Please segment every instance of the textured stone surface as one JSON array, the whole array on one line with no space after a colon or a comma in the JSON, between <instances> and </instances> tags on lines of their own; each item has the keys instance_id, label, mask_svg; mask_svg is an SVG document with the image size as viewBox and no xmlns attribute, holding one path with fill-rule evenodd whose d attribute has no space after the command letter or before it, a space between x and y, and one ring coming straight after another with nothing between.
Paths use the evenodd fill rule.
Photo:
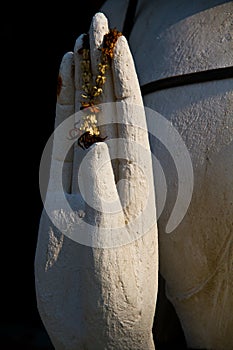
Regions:
<instances>
[{"instance_id":1,"label":"textured stone surface","mask_svg":"<svg viewBox=\"0 0 233 350\"><path fill-rule=\"evenodd\" d=\"M110 125L111 137L117 134L130 142L126 144L120 142L116 149L125 153L125 159L120 159L112 168L111 161L111 154L114 150L105 143L96 143L86 152L76 145L65 161L63 172L67 200L73 208L90 222L92 228L85 234L90 236L94 247L82 245L69 238L53 225L51 219L66 225L73 223L74 215L59 207L60 194L59 189L59 166L61 150L64 145L63 135L59 131L54 138L54 145L47 199L54 208L49 218L44 210L41 217L35 263L36 291L40 315L56 350L99 349L127 349L154 350L152 330L157 294L157 277L158 273L157 228L152 166L145 115L137 77L132 57L125 39L121 37L116 46L116 50L102 102L117 101L117 105L114 105L116 118L124 126ZM55 126L59 124L77 110L80 103L80 56L78 52L81 42L81 36L75 44L74 53L67 53L61 63L60 73L63 83L57 102ZM99 61L99 46L102 42L103 36L108 30L107 21L103 14L97 13L92 22L90 31L91 55L93 71ZM100 248L114 237L114 227L126 227L125 233L129 238L128 244L123 243L118 246L107 248ZM131 146L130 141L142 145L149 156L146 162ZM114 202L116 213L106 213L106 202ZM99 211L94 211L80 199L79 189L89 203ZM141 233L153 216L154 221L148 232ZM146 213L139 219L149 195L151 205L146 207ZM134 121L138 119L142 127L141 131L134 127ZM117 189L115 181L117 176L124 180ZM136 220L134 227L127 226ZM79 116L75 115L74 120L78 121ZM107 231L99 230L105 227Z\"/></svg>"},{"instance_id":2,"label":"textured stone surface","mask_svg":"<svg viewBox=\"0 0 233 350\"><path fill-rule=\"evenodd\" d=\"M233 297L232 293L233 283L232 273L233 269L233 251L232 244L233 222L233 126L232 122L233 102L233 79L227 79L164 90L144 96L145 105L157 111L167 118L178 131L184 140L191 157L194 171L194 191L190 207L183 221L171 235L165 235L164 230L176 197L177 190L176 175L170 158L157 140L153 140L151 148L163 165L163 169L167 177L170 188L165 208L159 220L159 235L160 271L166 280L167 294L175 307L182 324L189 347L222 350L232 349L233 345L232 331L233 327ZM233 1L201 1L189 2L180 0L176 1L147 1L139 0L135 23L129 42L135 62L140 84L166 77L214 68L232 66L233 32L232 23ZM102 11L110 18L110 24L117 24L117 15L110 13L107 2Z\"/></svg>"},{"instance_id":3,"label":"textured stone surface","mask_svg":"<svg viewBox=\"0 0 233 350\"><path fill-rule=\"evenodd\" d=\"M162 163L169 188L165 208L159 220L159 255L160 271L166 282L167 295L176 309L189 347L222 350L231 350L233 346L233 294L233 256L232 240L233 224L233 147L232 114L233 110L232 79L217 81L180 87L153 93L144 97L144 104L159 112L176 128L183 139L192 159L194 174L194 192L188 212L179 226L170 234L165 234L165 227L176 198L177 190L177 175L170 158L155 138L151 144L151 149ZM88 349L154 349L151 332L157 290L157 251L156 228L132 244L112 249L102 249L86 247L72 241L57 231L43 213L41 222L35 263L38 306L42 319L57 350ZM214 0L189 2L182 0L159 1L139 0L135 23L129 43L140 84L165 77L202 70L232 65L232 23L233 3ZM132 134L132 116L136 116L129 107L132 102L140 105L142 102L132 60L123 37L116 48L116 59L112 68L113 75L108 84L109 97L115 97L122 102L117 112L130 124L125 128L118 128L117 133L129 139L133 138L149 147L145 134ZM123 9L129 1L107 1L102 10L110 21L110 27L121 29ZM72 199L76 207L79 200L77 178L77 172L82 156L79 149L74 149L73 170L67 167L66 179L72 179ZM115 165L119 177L130 177L134 169L131 163L121 161ZM144 201L139 190L137 199L131 207L117 217L121 223L126 214L130 219ZM106 26L106 20L98 13L91 26L96 30L92 43L101 42L96 33L103 34L97 23L103 23L102 28ZM76 109L79 97L78 58L75 46L74 55L77 68L75 72ZM126 203L131 187L125 182L121 193ZM109 168L109 191L116 194L112 173ZM73 106L73 93L69 96L64 93L65 104ZM136 171L133 187L140 188L140 173ZM57 108L62 111L61 119L69 116L70 108ZM104 226L108 223L109 217L102 215L97 221ZM98 145L93 148L93 165L98 154ZM101 155L109 158L106 147L101 145ZM93 166L90 170L90 177L96 175ZM56 191L56 177L51 183ZM80 202L80 210L87 211ZM151 215L156 214L153 206ZM96 57L93 50L92 61ZM154 168L155 177L158 171Z\"/></svg>"}]
</instances>

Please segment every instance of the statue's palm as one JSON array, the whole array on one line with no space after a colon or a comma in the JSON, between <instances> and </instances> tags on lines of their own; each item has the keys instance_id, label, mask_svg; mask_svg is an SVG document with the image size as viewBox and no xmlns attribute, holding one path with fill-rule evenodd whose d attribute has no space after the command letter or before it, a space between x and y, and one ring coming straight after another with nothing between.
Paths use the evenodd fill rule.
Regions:
<instances>
[{"instance_id":1,"label":"statue's palm","mask_svg":"<svg viewBox=\"0 0 233 350\"><path fill-rule=\"evenodd\" d=\"M58 92L54 138L49 183L45 203L45 208L41 217L35 263L36 290L39 312L56 350L67 349L71 350L84 349L153 349L152 328L157 292L158 253L157 248L157 231L152 168L146 124L146 120L140 90L134 65L126 39L121 35L117 41L111 66L106 76L100 108L99 119L103 136L107 136L106 142L95 143L90 149L84 150L75 142L64 159L64 149L74 142L68 139L80 124L80 99L82 87L82 56L80 52L83 36L79 36L75 45L74 51L65 54L61 63L59 78L60 88ZM92 74L97 76L101 53L99 49L103 42L103 37L109 31L106 17L99 13L94 16L90 31L90 51ZM63 131L68 130L67 136Z\"/></svg>"}]
</instances>

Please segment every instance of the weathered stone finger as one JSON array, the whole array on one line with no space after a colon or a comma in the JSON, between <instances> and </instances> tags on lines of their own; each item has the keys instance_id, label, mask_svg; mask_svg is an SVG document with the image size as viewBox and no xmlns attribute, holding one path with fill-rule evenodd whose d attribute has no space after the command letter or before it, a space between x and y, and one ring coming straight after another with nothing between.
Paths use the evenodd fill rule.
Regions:
<instances>
[{"instance_id":1,"label":"weathered stone finger","mask_svg":"<svg viewBox=\"0 0 233 350\"><path fill-rule=\"evenodd\" d=\"M79 187L83 198L86 203L86 218L90 224L90 230L92 231L93 239L93 246L103 247L111 245L111 234L124 224L124 216L122 210L120 201L117 190L109 152L107 144L103 142L99 142L92 145L88 151L80 166L79 181Z\"/></svg>"},{"instance_id":2,"label":"weathered stone finger","mask_svg":"<svg viewBox=\"0 0 233 350\"><path fill-rule=\"evenodd\" d=\"M74 145L73 165L72 184L72 193L79 193L78 180L78 176L79 166L83 158L84 154L82 149L78 146L77 141L81 134L80 128L82 121L82 113L80 112L81 104L82 96L81 98L82 92L82 71L81 67L83 58L82 57L82 51L84 36L86 34L81 34L77 39L74 46L74 77L75 85L75 112L73 129Z\"/></svg>"},{"instance_id":3,"label":"weathered stone finger","mask_svg":"<svg viewBox=\"0 0 233 350\"><path fill-rule=\"evenodd\" d=\"M109 31L108 21L104 14L99 12L93 17L89 32L90 42L90 49L91 65L93 76L94 85L98 85L95 83L96 79L103 79L103 85L98 87L102 90L100 94L96 99L97 105L99 102L101 111L98 113L97 117L100 131L102 136L107 136L107 140L109 140L117 138L117 117L115 101L116 99L114 91L113 81L111 67L111 59L104 60L104 55L101 49L103 46L104 37ZM118 163L117 159L111 160L116 180L118 180ZM116 152L116 150L112 148L114 147L112 142L109 146L110 157L113 159ZM101 69L106 72L103 74L101 73ZM107 63L107 69L104 68Z\"/></svg>"},{"instance_id":4,"label":"weathered stone finger","mask_svg":"<svg viewBox=\"0 0 233 350\"><path fill-rule=\"evenodd\" d=\"M73 56L73 52L67 52L63 57L60 65L58 77L56 109L55 126L52 153L52 158L50 174L49 189L51 191L56 191L60 188L60 173L62 168L63 174L62 179L63 187L66 192L70 191L72 172L73 152L73 148L66 137L70 127L73 123L74 105L74 93ZM64 155L64 149L67 149L67 153Z\"/></svg>"},{"instance_id":5,"label":"weathered stone finger","mask_svg":"<svg viewBox=\"0 0 233 350\"><path fill-rule=\"evenodd\" d=\"M127 41L124 36L119 37L115 47L112 68L114 81L115 93L117 98L118 132L119 139L118 146L119 170L119 177L121 180L119 184L119 191L122 204L125 209L125 213L129 220L133 218L142 211L142 209L146 204L149 197L153 196L154 191L153 184L153 179L152 166L145 112L143 105L139 84L135 67L133 60ZM153 201L150 203L153 205Z\"/></svg>"}]
</instances>

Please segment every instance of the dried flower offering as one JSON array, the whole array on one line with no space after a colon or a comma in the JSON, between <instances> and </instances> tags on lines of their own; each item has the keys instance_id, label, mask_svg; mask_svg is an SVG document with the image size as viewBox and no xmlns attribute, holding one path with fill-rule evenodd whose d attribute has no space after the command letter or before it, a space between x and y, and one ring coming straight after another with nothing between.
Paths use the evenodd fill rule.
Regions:
<instances>
[{"instance_id":1,"label":"dried flower offering","mask_svg":"<svg viewBox=\"0 0 233 350\"><path fill-rule=\"evenodd\" d=\"M97 116L101 109L97 105L102 94L106 80L106 73L110 65L111 60L113 57L113 50L118 38L123 34L115 29L109 29L109 32L104 36L103 45L101 49L101 60L98 66L98 73L94 80L91 70L90 53L89 38L88 34L84 35L83 40L83 45L79 52L82 56L81 66L82 78L82 83L81 104L80 108L84 111L83 121L78 129L84 133L78 138L78 145L84 149L89 148L93 143L103 141L107 138L105 137L101 137L99 128L98 127L98 120Z\"/></svg>"}]
</instances>

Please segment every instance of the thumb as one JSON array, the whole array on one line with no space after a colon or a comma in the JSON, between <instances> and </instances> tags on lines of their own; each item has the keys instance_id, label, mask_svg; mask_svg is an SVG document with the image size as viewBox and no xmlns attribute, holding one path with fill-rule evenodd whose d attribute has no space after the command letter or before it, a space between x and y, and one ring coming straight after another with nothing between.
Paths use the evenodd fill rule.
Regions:
<instances>
[{"instance_id":1,"label":"thumb","mask_svg":"<svg viewBox=\"0 0 233 350\"><path fill-rule=\"evenodd\" d=\"M87 234L92 235L91 240L93 246L104 247L111 245L111 239L113 232L124 225L124 216L122 210L121 203L118 194L111 161L107 144L102 142L92 144L80 165L78 177L80 192L86 204L86 220L91 228Z\"/></svg>"}]
</instances>

